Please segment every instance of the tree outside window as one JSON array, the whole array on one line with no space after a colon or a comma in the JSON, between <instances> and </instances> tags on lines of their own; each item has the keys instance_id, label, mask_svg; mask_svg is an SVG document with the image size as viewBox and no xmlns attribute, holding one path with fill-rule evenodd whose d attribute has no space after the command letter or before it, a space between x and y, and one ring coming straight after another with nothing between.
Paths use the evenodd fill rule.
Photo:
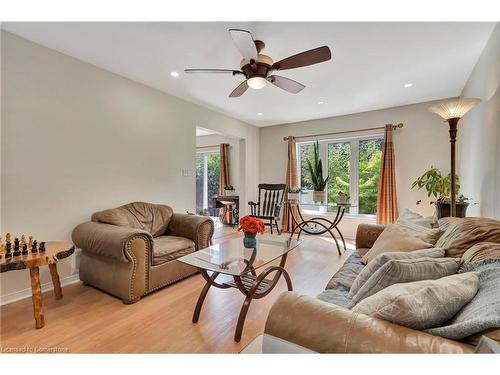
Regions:
<instances>
[{"instance_id":1,"label":"tree outside window","mask_svg":"<svg viewBox=\"0 0 500 375\"><path fill-rule=\"evenodd\" d=\"M328 143L328 174L330 177L327 189L327 198L329 203L335 203L340 192L350 197L350 176L351 142L340 142L338 143Z\"/></svg>"},{"instance_id":2,"label":"tree outside window","mask_svg":"<svg viewBox=\"0 0 500 375\"><path fill-rule=\"evenodd\" d=\"M216 214L213 204L213 197L218 194L219 190L220 156L219 152L212 152L208 153L197 153L196 158L196 213L200 214L206 209L208 209L210 215L215 216Z\"/></svg>"},{"instance_id":3,"label":"tree outside window","mask_svg":"<svg viewBox=\"0 0 500 375\"><path fill-rule=\"evenodd\" d=\"M336 203L340 192L350 197L350 201L353 206L347 212L354 214L360 214L375 215L377 210L377 201L379 178L382 154L383 137L377 136L355 138L339 141L320 141L320 153L323 161L327 160L324 173L328 173L330 177L327 189L327 203ZM298 145L301 188L311 192L313 188L307 167L307 159L313 159L313 143L302 143ZM302 204L307 209L313 210L317 209L312 202L311 193L303 193ZM329 207L328 211L336 213L336 207Z\"/></svg>"},{"instance_id":4,"label":"tree outside window","mask_svg":"<svg viewBox=\"0 0 500 375\"><path fill-rule=\"evenodd\" d=\"M382 153L382 149L383 139L371 139L367 140L359 140L359 191L358 195L359 205L358 212L361 214L376 214L377 210L377 200L379 179Z\"/></svg>"}]
</instances>

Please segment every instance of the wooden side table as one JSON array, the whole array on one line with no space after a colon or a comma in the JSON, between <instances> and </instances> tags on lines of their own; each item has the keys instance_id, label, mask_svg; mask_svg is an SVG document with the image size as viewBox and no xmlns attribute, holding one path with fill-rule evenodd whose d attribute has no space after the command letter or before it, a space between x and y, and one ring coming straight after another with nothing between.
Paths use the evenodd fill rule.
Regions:
<instances>
[{"instance_id":1,"label":"wooden side table","mask_svg":"<svg viewBox=\"0 0 500 375\"><path fill-rule=\"evenodd\" d=\"M233 228L239 224L239 196L234 196L218 195L213 197L213 208L221 208L220 216L223 223L228 225L232 225Z\"/></svg>"},{"instance_id":2,"label":"wooden side table","mask_svg":"<svg viewBox=\"0 0 500 375\"><path fill-rule=\"evenodd\" d=\"M37 329L44 327L45 323L42 307L42 295L39 272L39 266L48 265L50 272L56 299L62 299L62 291L59 276L57 270L57 265L58 260L68 257L74 253L74 246L72 243L60 241L45 242L45 252L40 252L32 253L31 251L26 255L13 256L6 259L4 251L1 255L0 264L0 273L11 271L26 269L30 269L32 296L35 324Z\"/></svg>"}]
</instances>

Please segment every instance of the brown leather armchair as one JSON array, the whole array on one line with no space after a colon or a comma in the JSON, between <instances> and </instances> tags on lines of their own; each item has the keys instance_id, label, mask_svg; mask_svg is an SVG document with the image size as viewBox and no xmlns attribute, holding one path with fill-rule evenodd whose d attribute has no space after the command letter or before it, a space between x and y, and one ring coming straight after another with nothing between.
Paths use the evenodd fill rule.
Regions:
<instances>
[{"instance_id":1,"label":"brown leather armchair","mask_svg":"<svg viewBox=\"0 0 500 375\"><path fill-rule=\"evenodd\" d=\"M120 207L99 212L93 214L90 222L81 223L73 231L72 235L74 244L82 250L79 272L80 279L84 282L107 292L122 299L124 303L134 303L147 294L196 273L197 269L176 261L179 257L209 246L214 230L214 224L210 218L192 215L174 213L169 206L140 202L135 202Z\"/></svg>"}]
</instances>

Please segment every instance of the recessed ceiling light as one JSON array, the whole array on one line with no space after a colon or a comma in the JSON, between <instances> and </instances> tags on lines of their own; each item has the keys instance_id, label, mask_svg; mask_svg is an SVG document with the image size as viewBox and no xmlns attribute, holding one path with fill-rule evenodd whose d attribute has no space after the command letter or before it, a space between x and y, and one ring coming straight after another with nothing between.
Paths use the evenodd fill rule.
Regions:
<instances>
[{"instance_id":1,"label":"recessed ceiling light","mask_svg":"<svg viewBox=\"0 0 500 375\"><path fill-rule=\"evenodd\" d=\"M174 71L172 71L171 73L170 71L170 75L173 77L179 77L179 73Z\"/></svg>"},{"instance_id":2,"label":"recessed ceiling light","mask_svg":"<svg viewBox=\"0 0 500 375\"><path fill-rule=\"evenodd\" d=\"M324 102L322 101L318 101L317 104L320 105L324 104Z\"/></svg>"},{"instance_id":3,"label":"recessed ceiling light","mask_svg":"<svg viewBox=\"0 0 500 375\"><path fill-rule=\"evenodd\" d=\"M405 89L406 88L409 88L413 86L413 84L411 83L408 83L404 84Z\"/></svg>"},{"instance_id":4,"label":"recessed ceiling light","mask_svg":"<svg viewBox=\"0 0 500 375\"><path fill-rule=\"evenodd\" d=\"M258 116L262 116L264 114L260 112L257 113Z\"/></svg>"}]
</instances>

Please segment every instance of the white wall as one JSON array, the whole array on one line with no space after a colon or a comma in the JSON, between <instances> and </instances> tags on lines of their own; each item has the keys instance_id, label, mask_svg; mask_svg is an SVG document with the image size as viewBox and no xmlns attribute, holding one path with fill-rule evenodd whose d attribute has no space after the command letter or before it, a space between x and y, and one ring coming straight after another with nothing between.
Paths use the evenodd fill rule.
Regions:
<instances>
[{"instance_id":1,"label":"white wall","mask_svg":"<svg viewBox=\"0 0 500 375\"><path fill-rule=\"evenodd\" d=\"M395 146L397 189L399 210L407 208L425 215L430 215L434 214L434 209L424 191L411 190L411 183L428 168L432 165L449 172L449 149L447 125L437 116L427 110L435 102L426 102L417 104L330 118L262 128L260 134L261 160L260 182L276 183L285 181L287 158L287 143L283 141L283 137L290 135L300 136L304 135L361 129L382 126L387 123L404 123L404 128L396 130L394 137ZM365 219L352 219L346 218L341 226L346 236L353 238L358 223L368 221ZM422 199L422 204L417 206L416 201Z\"/></svg>"},{"instance_id":2,"label":"white wall","mask_svg":"<svg viewBox=\"0 0 500 375\"><path fill-rule=\"evenodd\" d=\"M242 196L254 196L258 181L259 129L255 127L174 97L31 42L2 30L2 71L1 208L2 230L18 234L27 232L39 240L71 240L71 230L79 223L89 219L92 212L138 200L170 204L178 213L195 208L195 127L201 126L229 136L244 139L247 145L245 153L245 178L247 182ZM1 274L1 297L29 288L29 276L26 270ZM75 256L59 265L61 277L64 278L75 273ZM47 269L42 269L42 283L49 280ZM183 178L181 169L189 169L189 176Z\"/></svg>"},{"instance_id":3,"label":"white wall","mask_svg":"<svg viewBox=\"0 0 500 375\"><path fill-rule=\"evenodd\" d=\"M461 97L470 98L479 98L483 101L468 113L459 123L458 140L458 157L459 171L462 181L462 192L475 200L478 204L470 207L470 215L500 218L500 93L499 89L500 81L500 27L498 23L492 34L469 78L462 92Z\"/></svg>"}]
</instances>

